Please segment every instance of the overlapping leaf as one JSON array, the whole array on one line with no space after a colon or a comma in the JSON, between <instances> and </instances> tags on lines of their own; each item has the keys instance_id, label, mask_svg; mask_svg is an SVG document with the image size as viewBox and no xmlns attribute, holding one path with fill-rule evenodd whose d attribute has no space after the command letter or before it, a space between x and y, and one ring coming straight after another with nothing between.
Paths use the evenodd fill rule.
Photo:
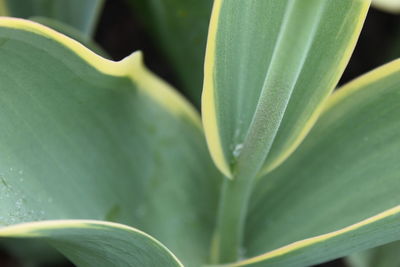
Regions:
<instances>
[{"instance_id":1,"label":"overlapping leaf","mask_svg":"<svg viewBox=\"0 0 400 267\"><path fill-rule=\"evenodd\" d=\"M53 0L0 0L0 12L2 5L4 12L0 14L1 16L6 14L14 17L27 18L34 16L41 16L51 18L67 24L79 30L87 36L91 36L93 34L99 14L102 8L104 0L69 0L65 1Z\"/></svg>"},{"instance_id":2,"label":"overlapping leaf","mask_svg":"<svg viewBox=\"0 0 400 267\"><path fill-rule=\"evenodd\" d=\"M260 181L253 197L253 204L248 219L246 234L246 256L256 256L268 251L276 250L258 258L266 261L258 264L276 263L277 266L296 266L313 264L345 255L355 251L373 247L400 239L400 196L398 192L400 186L398 157L400 157L400 104L400 61L395 61L372 72L347 85L332 96L320 118L306 139L288 160L265 178ZM307 239L319 235L323 237Z\"/></svg>"},{"instance_id":3,"label":"overlapping leaf","mask_svg":"<svg viewBox=\"0 0 400 267\"><path fill-rule=\"evenodd\" d=\"M135 14L143 21L156 41L157 47L161 49L174 67L183 86L182 88L195 104L200 104L200 98L203 75L204 58L208 25L211 12L212 0L133 0L129 0L133 5Z\"/></svg>"},{"instance_id":4,"label":"overlapping leaf","mask_svg":"<svg viewBox=\"0 0 400 267\"><path fill-rule=\"evenodd\" d=\"M97 54L106 58L110 58L110 56L96 43L89 37L83 34L78 30L66 24L51 18L43 17L30 17L29 20L36 22L51 28L69 37L74 39L88 48Z\"/></svg>"},{"instance_id":5,"label":"overlapping leaf","mask_svg":"<svg viewBox=\"0 0 400 267\"><path fill-rule=\"evenodd\" d=\"M334 1L322 0L244 1L237 0L229 1L215 0L208 41L205 68L205 78L202 104L203 120L210 151L220 170L227 176L231 176L235 168L241 165L256 172L262 168L264 173L279 165L297 146L312 126L324 101L334 88L346 65L356 42L370 2L363 0L342 0Z\"/></svg>"},{"instance_id":6,"label":"overlapping leaf","mask_svg":"<svg viewBox=\"0 0 400 267\"><path fill-rule=\"evenodd\" d=\"M197 266L207 260L209 243L214 221L219 179L215 177L217 172L209 158L198 116L194 110L166 84L143 67L140 53L135 53L121 62L112 62L98 56L76 42L39 24L19 19L0 18L0 143L0 224L4 226L17 223L53 219L90 219L114 221L134 226L150 234L162 242L187 265Z\"/></svg>"},{"instance_id":7,"label":"overlapping leaf","mask_svg":"<svg viewBox=\"0 0 400 267\"><path fill-rule=\"evenodd\" d=\"M140 266L183 266L175 256L165 247L155 239L140 231L123 225L96 221L72 221L50 221L34 223L30 223L8 227L0 229L0 237L29 238L43 240L51 244L64 254L74 263L78 266L118 267L121 266L133 267Z\"/></svg>"}]
</instances>

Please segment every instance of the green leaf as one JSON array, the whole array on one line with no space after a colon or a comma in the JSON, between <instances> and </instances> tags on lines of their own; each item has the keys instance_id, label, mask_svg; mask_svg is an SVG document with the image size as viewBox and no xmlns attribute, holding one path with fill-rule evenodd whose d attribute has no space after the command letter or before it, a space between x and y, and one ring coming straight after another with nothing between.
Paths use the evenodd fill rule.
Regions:
<instances>
[{"instance_id":1,"label":"green leaf","mask_svg":"<svg viewBox=\"0 0 400 267\"><path fill-rule=\"evenodd\" d=\"M239 0L227 1L215 1L209 32L205 65L205 77L202 102L203 120L209 148L218 167L228 177L241 165L257 173L262 167L264 173L276 167L294 150L307 133L315 121L324 101L336 85L350 57L361 29L370 1L360 0L343 0L331 1L327 0L293 1L258 0L244 1Z\"/></svg>"},{"instance_id":2,"label":"green leaf","mask_svg":"<svg viewBox=\"0 0 400 267\"><path fill-rule=\"evenodd\" d=\"M7 10L7 14L14 17L27 18L38 16L46 17L61 21L79 30L87 36L93 36L98 17L103 5L104 0L70 0L66 1L54 0L1 0L5 5L5 9Z\"/></svg>"},{"instance_id":3,"label":"green leaf","mask_svg":"<svg viewBox=\"0 0 400 267\"><path fill-rule=\"evenodd\" d=\"M302 244L306 244L303 249L291 250L275 256L289 261L301 256L305 264L314 264L400 239L400 197L398 190L400 185L399 174L400 141L398 137L400 133L400 61L394 61L346 85L331 97L318 121L305 140L289 159L257 184L248 218L245 245L247 256L252 257L298 241ZM318 238L310 240L317 240L309 248L305 239L330 233L331 238L326 240ZM295 243L289 246L297 247Z\"/></svg>"},{"instance_id":4,"label":"green leaf","mask_svg":"<svg viewBox=\"0 0 400 267\"><path fill-rule=\"evenodd\" d=\"M337 231L299 241L261 255L237 263L225 265L230 267L239 266L277 266L288 267L309 266L346 255L354 251L379 245L385 242L389 242L400 238L399 224L400 216L400 206L394 208L360 222ZM381 236L385 236L384 240Z\"/></svg>"},{"instance_id":5,"label":"green leaf","mask_svg":"<svg viewBox=\"0 0 400 267\"><path fill-rule=\"evenodd\" d=\"M119 224L96 221L81 220L67 220L65 221L49 221L30 223L7 227L0 229L0 237L27 238L43 240L48 242L69 258L72 262L78 266L102 266L106 267L117 266L183 266L171 252L159 242L150 236L136 229Z\"/></svg>"},{"instance_id":6,"label":"green leaf","mask_svg":"<svg viewBox=\"0 0 400 267\"><path fill-rule=\"evenodd\" d=\"M19 19L1 18L0 23L0 169L0 226L29 221L63 219L89 219L113 221L133 226L152 235L164 244L188 266L198 266L208 259L209 247L215 215L220 179L215 178L218 174L208 154L198 114L189 104L168 85L152 74L142 65L140 53L135 53L120 62L109 61L96 55L75 41L39 24Z\"/></svg>"},{"instance_id":7,"label":"green leaf","mask_svg":"<svg viewBox=\"0 0 400 267\"><path fill-rule=\"evenodd\" d=\"M92 51L99 55L100 55L106 58L110 58L110 56L96 43L89 37L84 35L79 31L72 27L59 21L52 19L44 17L32 17L28 19L35 22L36 22L51 28L61 33L62 33L84 45Z\"/></svg>"},{"instance_id":8,"label":"green leaf","mask_svg":"<svg viewBox=\"0 0 400 267\"><path fill-rule=\"evenodd\" d=\"M400 266L400 255L399 257L400 242L394 242L389 244L368 250L357 253L349 256L346 259L347 264L352 267L373 267L377 266L382 267L396 267Z\"/></svg>"},{"instance_id":9,"label":"green leaf","mask_svg":"<svg viewBox=\"0 0 400 267\"><path fill-rule=\"evenodd\" d=\"M185 92L196 105L200 105L200 98L203 75L204 58L207 35L207 29L211 12L212 2L211 0L129 0L133 7L135 13L148 28L149 32L156 42L156 47L161 49L165 56L171 63L176 72Z\"/></svg>"}]
</instances>

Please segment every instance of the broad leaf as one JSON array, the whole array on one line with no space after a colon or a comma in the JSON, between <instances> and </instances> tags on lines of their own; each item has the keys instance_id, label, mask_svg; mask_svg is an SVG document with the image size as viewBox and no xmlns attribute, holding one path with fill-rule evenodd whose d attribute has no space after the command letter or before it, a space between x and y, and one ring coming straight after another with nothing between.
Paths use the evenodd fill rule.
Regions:
<instances>
[{"instance_id":1,"label":"broad leaf","mask_svg":"<svg viewBox=\"0 0 400 267\"><path fill-rule=\"evenodd\" d=\"M129 0L134 8L135 13L143 22L156 42L156 46L163 50L164 54L169 60L176 71L185 92L195 104L200 104L200 98L203 75L204 58L207 34L207 29L211 12L212 0Z\"/></svg>"},{"instance_id":2,"label":"broad leaf","mask_svg":"<svg viewBox=\"0 0 400 267\"><path fill-rule=\"evenodd\" d=\"M198 115L190 105L174 92L172 88L149 72L141 63L141 53L136 53L120 62L113 62L100 57L73 40L39 24L19 19L0 18L0 138L0 226L24 222L53 219L89 219L115 221L136 227L150 234L162 242L187 265L197 266L208 259L210 238L214 222L219 184L218 174L208 154Z\"/></svg>"},{"instance_id":3,"label":"broad leaf","mask_svg":"<svg viewBox=\"0 0 400 267\"><path fill-rule=\"evenodd\" d=\"M205 66L205 77L202 103L203 120L209 148L218 167L229 178L236 166L244 166L257 172L262 168L264 173L276 167L294 150L307 133L315 121L324 101L334 88L346 65L355 45L369 5L369 1L361 0L306 0L251 0L247 1L235 0L228 1L216 0L214 6L209 32Z\"/></svg>"},{"instance_id":4,"label":"broad leaf","mask_svg":"<svg viewBox=\"0 0 400 267\"><path fill-rule=\"evenodd\" d=\"M48 221L18 225L0 229L0 237L15 238L29 238L43 240L48 242L59 250L78 266L96 266L100 267L123 266L131 267L140 266L183 266L173 254L169 250L156 240L150 236L136 229L119 224L94 221L80 221L68 220L66 221Z\"/></svg>"},{"instance_id":5,"label":"broad leaf","mask_svg":"<svg viewBox=\"0 0 400 267\"><path fill-rule=\"evenodd\" d=\"M14 17L27 18L34 16L39 16L51 18L65 23L79 30L87 36L93 35L99 14L102 8L104 0L58 0L0 0L3 4L7 14Z\"/></svg>"},{"instance_id":6,"label":"broad leaf","mask_svg":"<svg viewBox=\"0 0 400 267\"><path fill-rule=\"evenodd\" d=\"M275 256L288 262L299 257L305 264L314 264L400 239L400 182L399 175L400 141L398 137L400 133L400 61L394 61L346 85L332 96L315 126L302 144L287 161L260 181L253 196L252 205L247 224L245 248L248 257L255 256L298 241L304 248L295 250L282 248ZM312 243L304 239L329 233L329 239L317 237ZM295 243L287 248L298 248Z\"/></svg>"}]
</instances>

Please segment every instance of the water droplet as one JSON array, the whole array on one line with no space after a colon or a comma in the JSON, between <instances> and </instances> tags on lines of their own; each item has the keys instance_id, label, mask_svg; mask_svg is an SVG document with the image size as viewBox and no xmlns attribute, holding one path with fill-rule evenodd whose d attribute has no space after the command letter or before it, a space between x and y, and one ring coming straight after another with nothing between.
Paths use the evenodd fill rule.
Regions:
<instances>
[{"instance_id":1,"label":"water droplet","mask_svg":"<svg viewBox=\"0 0 400 267\"><path fill-rule=\"evenodd\" d=\"M243 148L243 144L237 144L234 149L233 152L233 156L236 158L238 158Z\"/></svg>"},{"instance_id":2,"label":"water droplet","mask_svg":"<svg viewBox=\"0 0 400 267\"><path fill-rule=\"evenodd\" d=\"M21 169L18 173L21 175L24 173L23 169L22 171Z\"/></svg>"},{"instance_id":3,"label":"water droplet","mask_svg":"<svg viewBox=\"0 0 400 267\"><path fill-rule=\"evenodd\" d=\"M23 203L22 199L18 199L16 202L16 205L19 209L22 205L22 201Z\"/></svg>"}]
</instances>

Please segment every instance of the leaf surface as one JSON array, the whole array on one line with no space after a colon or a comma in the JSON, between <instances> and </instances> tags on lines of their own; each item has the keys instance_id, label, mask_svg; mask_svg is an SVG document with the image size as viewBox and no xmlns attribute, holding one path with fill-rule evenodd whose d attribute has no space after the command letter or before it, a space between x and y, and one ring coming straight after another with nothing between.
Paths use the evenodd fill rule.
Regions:
<instances>
[{"instance_id":1,"label":"leaf surface","mask_svg":"<svg viewBox=\"0 0 400 267\"><path fill-rule=\"evenodd\" d=\"M133 7L133 11L144 24L155 41L157 48L161 49L167 59L168 59L178 75L178 79L181 83L184 91L196 105L200 105L200 97L202 84L204 59L207 35L207 29L211 12L212 0L143 0L129 0Z\"/></svg>"},{"instance_id":2,"label":"leaf surface","mask_svg":"<svg viewBox=\"0 0 400 267\"><path fill-rule=\"evenodd\" d=\"M119 224L96 221L76 220L68 220L64 221L47 221L23 224L8 227L0 229L0 237L15 238L25 238L43 240L48 242L59 250L78 266L97 266L101 267L116 266L129 266L133 267L138 266L150 267L155 266L183 266L171 252L159 242L150 236L136 229Z\"/></svg>"},{"instance_id":3,"label":"leaf surface","mask_svg":"<svg viewBox=\"0 0 400 267\"><path fill-rule=\"evenodd\" d=\"M249 257L277 249L275 256L278 262L288 262L299 257L304 265L313 264L343 256L359 250L370 248L400 239L400 197L398 193L400 186L398 157L400 157L400 61L394 61L363 76L340 89L331 97L318 121L305 140L289 159L257 184L248 219L246 234L246 252ZM307 238L321 235L332 236L328 239L314 238L315 242L309 245ZM287 245L299 248L294 250L278 249ZM306 244L301 250L294 242ZM272 256L269 261L275 262Z\"/></svg>"},{"instance_id":4,"label":"leaf surface","mask_svg":"<svg viewBox=\"0 0 400 267\"><path fill-rule=\"evenodd\" d=\"M235 167L241 164L265 173L279 165L297 146L307 133L315 121L324 101L334 88L346 65L355 45L369 5L369 1L361 0L340 0L336 1L322 0L285 0L279 1L269 0L229 1L215 0L209 31L205 67L205 76L202 100L203 121L210 152L219 169L230 178Z\"/></svg>"},{"instance_id":5,"label":"leaf surface","mask_svg":"<svg viewBox=\"0 0 400 267\"><path fill-rule=\"evenodd\" d=\"M86 219L114 221L135 227L150 234L162 242L188 266L197 266L207 260L214 221L220 179L215 178L218 174L208 154L198 114L189 104L168 85L148 71L141 63L141 53L135 53L120 62L109 61L95 54L77 42L42 25L20 19L0 18L0 139L0 225L43 220L70 219Z\"/></svg>"},{"instance_id":6,"label":"leaf surface","mask_svg":"<svg viewBox=\"0 0 400 267\"><path fill-rule=\"evenodd\" d=\"M39 17L35 16L28 19L51 28L77 41L85 46L92 51L101 56L107 58L111 57L93 40L89 37L83 34L78 30L64 23L50 18L44 17Z\"/></svg>"},{"instance_id":7,"label":"leaf surface","mask_svg":"<svg viewBox=\"0 0 400 267\"><path fill-rule=\"evenodd\" d=\"M351 267L372 267L376 266L383 267L396 267L400 265L400 259L399 255L400 243L398 240L397 242L393 242L389 244L357 253L350 256L346 258L346 263Z\"/></svg>"},{"instance_id":8,"label":"leaf surface","mask_svg":"<svg viewBox=\"0 0 400 267\"><path fill-rule=\"evenodd\" d=\"M380 214L339 230L299 241L293 243L255 257L237 263L224 265L232 267L247 266L280 266L285 267L310 266L343 256L353 252L374 246L378 246L386 242L390 242L400 238L399 224L400 214L400 205Z\"/></svg>"},{"instance_id":9,"label":"leaf surface","mask_svg":"<svg viewBox=\"0 0 400 267\"><path fill-rule=\"evenodd\" d=\"M94 34L94 30L96 26L98 17L103 5L104 0L70 0L66 1L52 0L1 0L4 4L4 8L9 16L24 18L29 18L35 16L40 16L55 19L67 24L79 30L87 36L91 36Z\"/></svg>"}]
</instances>

